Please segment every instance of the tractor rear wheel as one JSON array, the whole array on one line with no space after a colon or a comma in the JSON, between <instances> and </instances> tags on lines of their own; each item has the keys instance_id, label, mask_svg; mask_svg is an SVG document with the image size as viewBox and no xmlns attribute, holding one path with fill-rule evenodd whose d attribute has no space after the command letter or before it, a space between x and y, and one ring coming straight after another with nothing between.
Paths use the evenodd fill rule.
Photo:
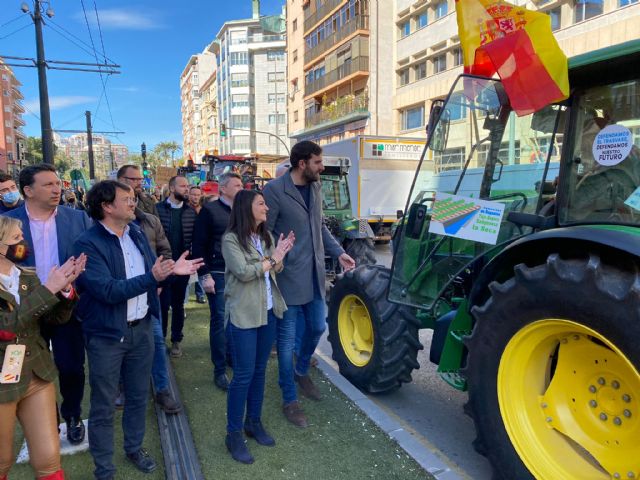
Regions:
<instances>
[{"instance_id":1,"label":"tractor rear wheel","mask_svg":"<svg viewBox=\"0 0 640 480\"><path fill-rule=\"evenodd\" d=\"M348 243L345 248L345 252L355 260L357 266L364 265L373 265L377 263L376 257L375 246L373 240L368 238L359 238L355 239L347 240Z\"/></svg>"},{"instance_id":2,"label":"tractor rear wheel","mask_svg":"<svg viewBox=\"0 0 640 480\"><path fill-rule=\"evenodd\" d=\"M640 475L640 350L640 269L631 262L614 266L603 262L599 256L592 254L585 258L562 259L558 254L551 254L545 264L532 267L521 265L515 266L514 277L501 284L494 282L489 287L491 296L483 306L472 308L476 326L466 343L469 351L466 373L469 389L468 411L474 419L478 436L475 446L492 462L496 478L557 480L636 478Z\"/></svg>"},{"instance_id":3,"label":"tractor rear wheel","mask_svg":"<svg viewBox=\"0 0 640 480\"><path fill-rule=\"evenodd\" d=\"M359 267L344 274L335 284L331 292L328 320L329 328L329 340L332 346L333 358L337 363L341 374L358 387L368 392L379 393L397 389L402 383L411 382L411 370L419 368L417 352L423 348L418 339L418 329L420 324L409 308L388 302L386 294L390 279L390 269L376 265Z\"/></svg>"}]
</instances>

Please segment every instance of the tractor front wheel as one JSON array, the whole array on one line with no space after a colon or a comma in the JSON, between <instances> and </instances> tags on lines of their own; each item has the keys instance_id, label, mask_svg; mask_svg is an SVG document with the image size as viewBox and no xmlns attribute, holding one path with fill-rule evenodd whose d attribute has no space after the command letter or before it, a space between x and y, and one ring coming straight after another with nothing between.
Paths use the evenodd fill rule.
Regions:
<instances>
[{"instance_id":1,"label":"tractor front wheel","mask_svg":"<svg viewBox=\"0 0 640 480\"><path fill-rule=\"evenodd\" d=\"M329 340L332 346L333 358L337 363L341 374L358 387L368 392L379 393L396 389L403 383L411 381L411 371L420 367L417 361L417 352L423 348L418 339L419 322L408 308L387 302L386 294L390 279L390 270L379 265L360 266L337 280L331 292L328 320L329 328Z\"/></svg>"},{"instance_id":2,"label":"tractor front wheel","mask_svg":"<svg viewBox=\"0 0 640 480\"><path fill-rule=\"evenodd\" d=\"M545 264L532 267L521 265L515 266L514 277L501 284L494 282L489 287L491 296L483 306L472 308L476 326L467 341L469 353L466 371L469 389L468 411L474 419L478 436L476 446L492 463L497 478L557 480L636 478L640 476L640 322L640 270L633 262L608 264L593 254L585 258L562 259L558 254L551 254Z\"/></svg>"}]
</instances>

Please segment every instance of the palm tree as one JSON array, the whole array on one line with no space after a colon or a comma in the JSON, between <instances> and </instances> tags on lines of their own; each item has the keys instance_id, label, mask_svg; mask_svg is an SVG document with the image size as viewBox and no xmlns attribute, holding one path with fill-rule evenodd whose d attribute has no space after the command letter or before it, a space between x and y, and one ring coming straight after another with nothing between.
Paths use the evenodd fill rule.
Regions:
<instances>
[{"instance_id":1,"label":"palm tree","mask_svg":"<svg viewBox=\"0 0 640 480\"><path fill-rule=\"evenodd\" d=\"M182 150L182 148L177 142L173 141L167 141L165 142L161 142L156 145L153 150L154 153L157 154L160 159L164 160L165 165L168 166L168 161L171 157L171 166L174 166L174 157L176 152Z\"/></svg>"}]
</instances>

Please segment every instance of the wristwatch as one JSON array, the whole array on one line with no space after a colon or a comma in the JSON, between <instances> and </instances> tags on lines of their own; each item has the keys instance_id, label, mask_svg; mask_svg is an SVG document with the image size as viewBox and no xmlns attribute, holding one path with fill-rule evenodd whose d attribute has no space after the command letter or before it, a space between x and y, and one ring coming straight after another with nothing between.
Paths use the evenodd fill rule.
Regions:
<instances>
[{"instance_id":1,"label":"wristwatch","mask_svg":"<svg viewBox=\"0 0 640 480\"><path fill-rule=\"evenodd\" d=\"M268 260L272 268L276 268L275 267L277 263L277 262L274 258L270 257L268 257Z\"/></svg>"}]
</instances>

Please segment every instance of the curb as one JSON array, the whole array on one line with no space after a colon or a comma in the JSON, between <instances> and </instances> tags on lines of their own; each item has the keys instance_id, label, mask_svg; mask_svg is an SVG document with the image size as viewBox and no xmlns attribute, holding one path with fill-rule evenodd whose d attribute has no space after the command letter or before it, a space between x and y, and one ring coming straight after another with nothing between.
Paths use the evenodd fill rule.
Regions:
<instances>
[{"instance_id":1,"label":"curb","mask_svg":"<svg viewBox=\"0 0 640 480\"><path fill-rule=\"evenodd\" d=\"M318 367L333 384L352 401L380 428L391 438L397 441L400 447L410 456L426 471L432 475L438 480L464 480L461 476L439 458L434 450L427 447L401 426L399 422L394 419L342 376L332 364L331 360L321 351L316 350L315 355L318 359Z\"/></svg>"}]
</instances>

